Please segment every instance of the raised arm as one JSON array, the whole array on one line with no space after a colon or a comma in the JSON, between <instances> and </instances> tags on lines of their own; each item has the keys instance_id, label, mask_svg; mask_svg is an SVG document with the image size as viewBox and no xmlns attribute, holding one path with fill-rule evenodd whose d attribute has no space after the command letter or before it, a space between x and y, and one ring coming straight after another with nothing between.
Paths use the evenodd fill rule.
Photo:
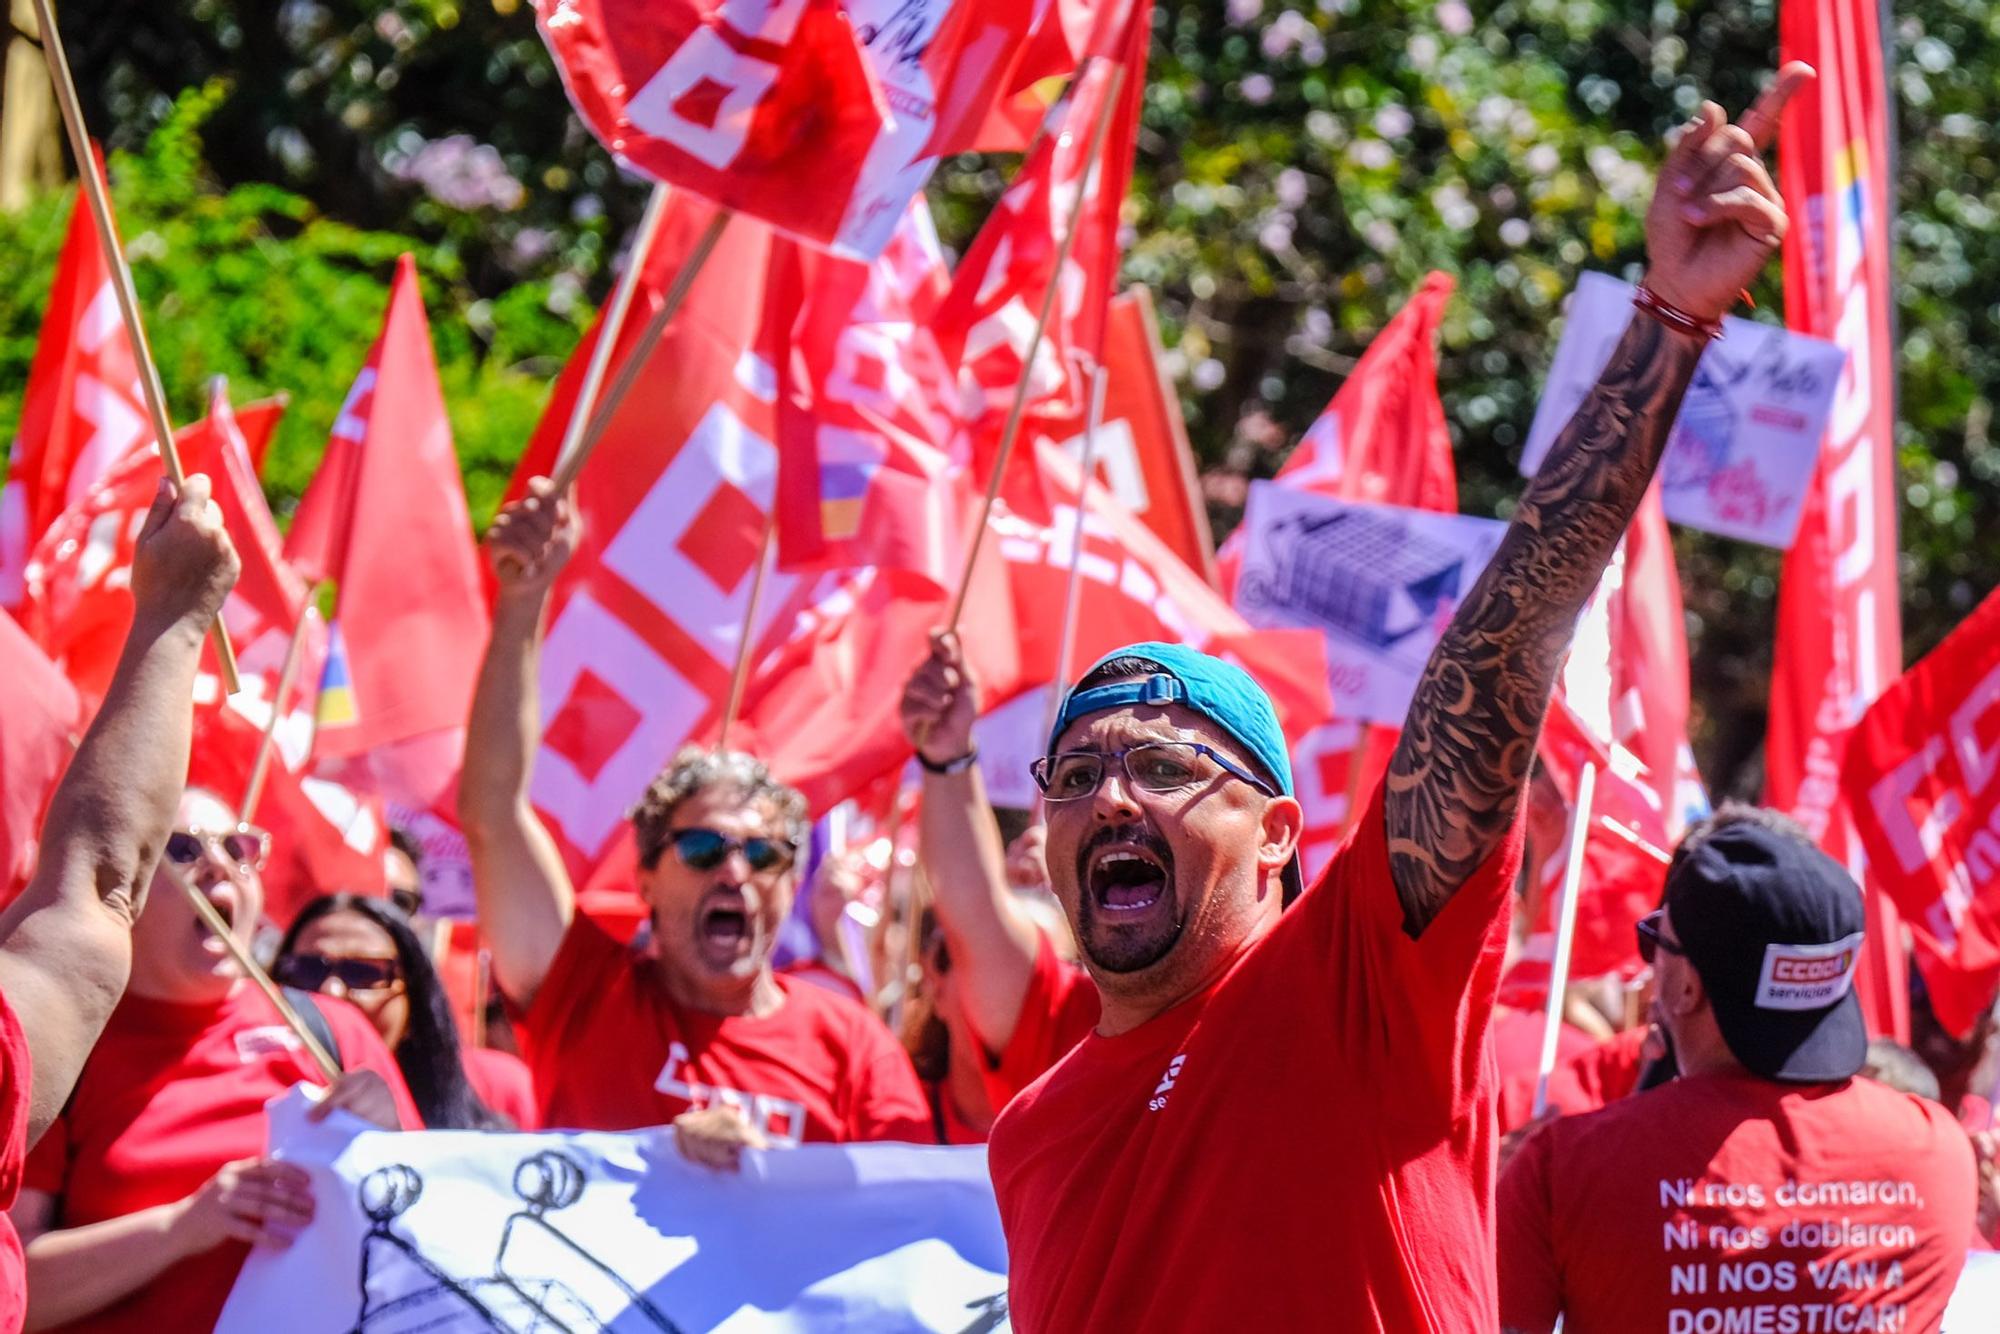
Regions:
<instances>
[{"instance_id":1,"label":"raised arm","mask_svg":"<svg viewBox=\"0 0 2000 1334\"><path fill-rule=\"evenodd\" d=\"M137 540L132 575L134 619L105 698L52 799L43 828L39 863L23 894L0 917L0 988L23 1026L32 1064L31 1144L58 1114L126 983L131 963L131 930L169 833L187 770L191 736L193 684L206 631L235 580L239 565L204 476L195 475L177 492L164 480Z\"/></svg>"},{"instance_id":2,"label":"raised arm","mask_svg":"<svg viewBox=\"0 0 2000 1334\"><path fill-rule=\"evenodd\" d=\"M1384 811L1392 872L1409 934L1419 935L1503 838L1516 814L1555 676L1575 625L1652 478L1706 338L1637 312L1597 384L1549 451L1488 568L1462 603L1428 662L1390 765ZM1650 265L1644 286L1666 304L1701 322L1719 321L1766 263L1786 229L1785 210L1761 160L1784 102L1812 71L1793 64L1737 125L1707 102L1669 153L1645 224Z\"/></svg>"},{"instance_id":3,"label":"raised arm","mask_svg":"<svg viewBox=\"0 0 2000 1334\"><path fill-rule=\"evenodd\" d=\"M547 974L574 911L574 891L556 845L532 809L528 786L540 737L537 673L544 618L553 578L575 550L579 525L568 498L555 496L546 479L534 479L528 496L501 511L487 534L486 548L498 585L491 635L471 707L459 793L459 814L473 865L477 908L500 987L520 1005L530 1002Z\"/></svg>"},{"instance_id":4,"label":"raised arm","mask_svg":"<svg viewBox=\"0 0 2000 1334\"><path fill-rule=\"evenodd\" d=\"M1007 883L1004 846L977 765L968 764L949 774L925 770L920 817L920 850L969 1020L980 1040L995 1052L1005 1047L1014 1033L1039 949L1039 929ZM955 634L936 636L931 657L907 681L901 705L902 726L921 757L935 767L950 767L973 752L972 727L978 715L977 691Z\"/></svg>"}]
</instances>

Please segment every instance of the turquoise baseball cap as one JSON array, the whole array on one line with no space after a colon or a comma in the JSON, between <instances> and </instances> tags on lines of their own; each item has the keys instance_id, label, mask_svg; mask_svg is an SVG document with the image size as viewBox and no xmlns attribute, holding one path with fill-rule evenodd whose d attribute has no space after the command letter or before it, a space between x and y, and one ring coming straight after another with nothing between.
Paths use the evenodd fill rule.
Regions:
<instances>
[{"instance_id":1,"label":"turquoise baseball cap","mask_svg":"<svg viewBox=\"0 0 2000 1334\"><path fill-rule=\"evenodd\" d=\"M1161 669L1067 692L1048 737L1047 752L1053 754L1060 736L1077 719L1096 713L1138 705L1177 704L1215 724L1243 747L1284 796L1295 795L1289 750L1271 698L1250 674L1239 666L1181 644L1139 641L1102 656L1080 680L1112 660L1126 658L1150 661ZM1303 890L1302 871L1296 855L1284 871L1284 900L1288 905Z\"/></svg>"}]
</instances>

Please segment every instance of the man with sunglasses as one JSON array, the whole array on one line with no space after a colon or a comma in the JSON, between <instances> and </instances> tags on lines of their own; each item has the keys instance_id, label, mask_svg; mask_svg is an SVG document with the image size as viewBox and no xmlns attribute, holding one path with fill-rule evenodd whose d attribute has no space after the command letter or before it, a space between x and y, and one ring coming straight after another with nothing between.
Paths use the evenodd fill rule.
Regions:
<instances>
[{"instance_id":1,"label":"man with sunglasses","mask_svg":"<svg viewBox=\"0 0 2000 1334\"><path fill-rule=\"evenodd\" d=\"M500 988L523 1013L545 1125L611 1130L674 1123L681 1152L715 1167L734 1166L744 1145L929 1138L929 1117L910 1060L885 1027L863 1005L772 969L778 931L791 909L807 823L804 799L747 754L685 750L650 784L631 813L639 885L652 924L644 950L629 949L581 912L561 857L532 807L527 786L541 731L535 670L550 587L579 540L571 504L537 478L528 496L500 512L486 544L498 586L491 638L473 704L460 789L460 814L472 857L478 906Z\"/></svg>"},{"instance_id":2,"label":"man with sunglasses","mask_svg":"<svg viewBox=\"0 0 2000 1334\"><path fill-rule=\"evenodd\" d=\"M1492 1232L1493 1086L1485 1045L1521 844L1518 813L1551 685L1580 613L1649 485L1699 357L1786 228L1785 210L1759 158L1785 99L1809 71L1794 66L1737 126L1707 103L1668 155L1646 223L1650 267L1629 327L1527 490L1497 551L1443 633L1417 686L1389 771L1319 883L1301 893L1295 856L1303 819L1271 700L1238 668L1177 645L1134 645L1098 663L1066 696L1036 775L1047 800L1047 863L1103 1005L1096 1031L999 1114L988 1151L1010 1254L1010 1319L1024 1334L1105 1329L1309 1329L1477 1334L1498 1327Z\"/></svg>"},{"instance_id":3,"label":"man with sunglasses","mask_svg":"<svg viewBox=\"0 0 2000 1334\"><path fill-rule=\"evenodd\" d=\"M1773 812L1738 805L1691 828L1669 864L1662 908L1638 923L1640 954L1655 970L1654 1020L1671 1036L1680 1076L1657 1089L1543 1127L1526 1140L1501 1177L1498 1212L1501 1320L1509 1332L1544 1334L1560 1319L1571 1334L1637 1330L1935 1330L1962 1269L1974 1221L1976 1172L1968 1139L1942 1105L1859 1077L1869 1047L1853 979L1865 933L1860 888L1795 822Z\"/></svg>"}]
</instances>

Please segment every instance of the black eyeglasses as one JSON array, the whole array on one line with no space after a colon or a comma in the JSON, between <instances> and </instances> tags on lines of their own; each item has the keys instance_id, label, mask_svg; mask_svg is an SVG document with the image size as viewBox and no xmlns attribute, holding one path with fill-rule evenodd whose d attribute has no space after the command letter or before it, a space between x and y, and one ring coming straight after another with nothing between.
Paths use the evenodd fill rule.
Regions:
<instances>
[{"instance_id":1,"label":"black eyeglasses","mask_svg":"<svg viewBox=\"0 0 2000 1334\"><path fill-rule=\"evenodd\" d=\"M358 957L336 958L313 954L285 954L277 960L272 970L273 979L281 984L312 992L322 991L329 980L338 980L347 992L364 992L385 989L394 985L402 978L399 962L393 958L368 958Z\"/></svg>"},{"instance_id":2,"label":"black eyeglasses","mask_svg":"<svg viewBox=\"0 0 2000 1334\"><path fill-rule=\"evenodd\" d=\"M796 858L796 847L788 841L755 836L738 840L711 829L695 827L668 831L663 845L673 849L678 860L690 870L707 871L719 866L731 853L740 851L753 871L766 872L788 868ZM657 863L658 851L653 860Z\"/></svg>"},{"instance_id":3,"label":"black eyeglasses","mask_svg":"<svg viewBox=\"0 0 2000 1334\"><path fill-rule=\"evenodd\" d=\"M1686 957L1685 950L1678 944L1665 938L1660 930L1665 910L1656 910L1637 920L1635 924L1639 953L1643 962L1649 966L1653 964L1658 949L1681 957Z\"/></svg>"},{"instance_id":4,"label":"black eyeglasses","mask_svg":"<svg viewBox=\"0 0 2000 1334\"><path fill-rule=\"evenodd\" d=\"M191 828L174 830L169 835L163 852L167 860L180 867L192 866L201 860L205 851L212 849L220 853L222 860L237 868L259 870L265 865L270 851L271 837L267 830L245 823L230 831L215 832Z\"/></svg>"},{"instance_id":5,"label":"black eyeglasses","mask_svg":"<svg viewBox=\"0 0 2000 1334\"><path fill-rule=\"evenodd\" d=\"M1157 742L1111 751L1063 751L1036 760L1030 769L1047 802L1073 801L1094 795L1102 784L1109 760L1119 760L1133 789L1152 793L1165 793L1190 787L1213 776L1204 772L1199 759L1205 756L1229 774L1272 796L1279 795L1270 785L1206 744L1183 742Z\"/></svg>"}]
</instances>

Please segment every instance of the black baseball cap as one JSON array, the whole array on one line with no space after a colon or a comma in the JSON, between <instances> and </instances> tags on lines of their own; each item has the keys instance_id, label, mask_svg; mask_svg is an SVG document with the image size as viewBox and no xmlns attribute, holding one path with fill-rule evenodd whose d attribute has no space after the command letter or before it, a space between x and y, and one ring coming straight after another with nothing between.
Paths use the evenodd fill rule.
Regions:
<instances>
[{"instance_id":1,"label":"black baseball cap","mask_svg":"<svg viewBox=\"0 0 2000 1334\"><path fill-rule=\"evenodd\" d=\"M1701 978L1728 1050L1749 1070L1770 1079L1802 1083L1838 1082L1854 1076L1865 1063L1867 1035L1854 985L1865 931L1861 891L1843 867L1806 839L1750 821L1734 821L1712 831L1676 860L1668 875L1664 903L1683 952Z\"/></svg>"}]
</instances>

